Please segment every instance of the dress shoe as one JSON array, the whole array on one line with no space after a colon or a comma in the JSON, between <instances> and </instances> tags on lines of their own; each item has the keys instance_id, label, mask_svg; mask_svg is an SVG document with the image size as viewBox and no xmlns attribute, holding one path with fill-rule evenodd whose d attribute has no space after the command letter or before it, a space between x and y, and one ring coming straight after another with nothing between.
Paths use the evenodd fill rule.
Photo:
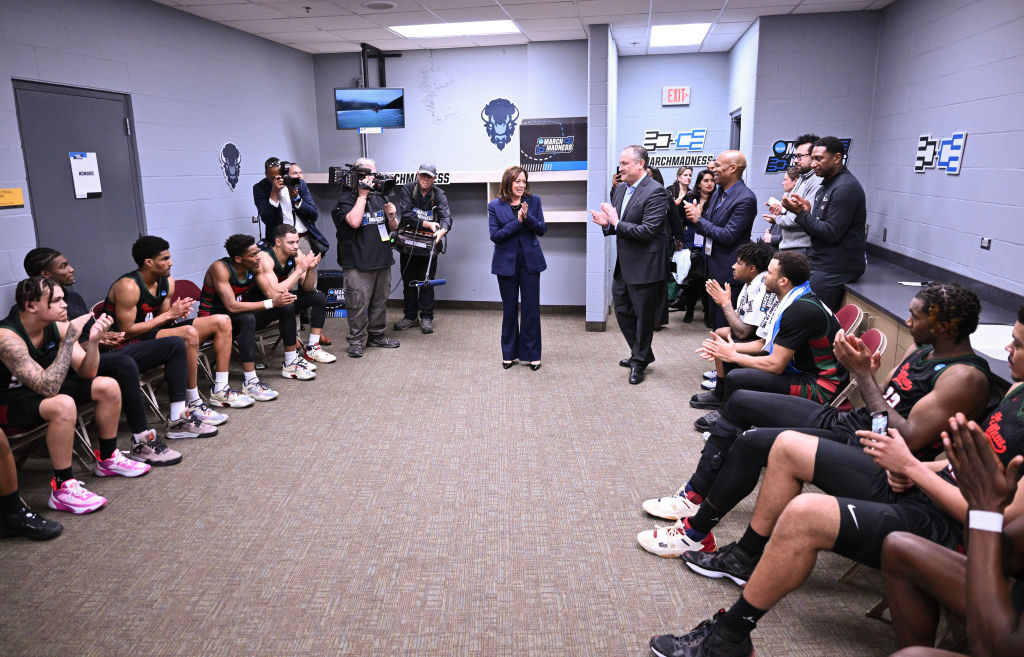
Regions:
<instances>
[{"instance_id":1,"label":"dress shoe","mask_svg":"<svg viewBox=\"0 0 1024 657\"><path fill-rule=\"evenodd\" d=\"M631 359L629 358L625 358L621 360L620 360L618 364L622 367L629 368L631 367Z\"/></svg>"},{"instance_id":2,"label":"dress shoe","mask_svg":"<svg viewBox=\"0 0 1024 657\"><path fill-rule=\"evenodd\" d=\"M323 346L331 346L333 343L325 334L321 334L319 343Z\"/></svg>"},{"instance_id":3,"label":"dress shoe","mask_svg":"<svg viewBox=\"0 0 1024 657\"><path fill-rule=\"evenodd\" d=\"M536 371L540 369L542 365L543 364L539 361L535 362L533 362L529 364L529 366L532 371Z\"/></svg>"},{"instance_id":4,"label":"dress shoe","mask_svg":"<svg viewBox=\"0 0 1024 657\"><path fill-rule=\"evenodd\" d=\"M712 410L719 409L722 405L722 401L720 397L716 395L714 391L709 391L696 394L691 397L690 406L696 409L707 409Z\"/></svg>"},{"instance_id":5,"label":"dress shoe","mask_svg":"<svg viewBox=\"0 0 1024 657\"><path fill-rule=\"evenodd\" d=\"M505 370L509 369L514 365L514 361L502 361L502 366Z\"/></svg>"},{"instance_id":6,"label":"dress shoe","mask_svg":"<svg viewBox=\"0 0 1024 657\"><path fill-rule=\"evenodd\" d=\"M637 364L635 364L630 367L629 383L635 385L644 381L646 366Z\"/></svg>"},{"instance_id":7,"label":"dress shoe","mask_svg":"<svg viewBox=\"0 0 1024 657\"><path fill-rule=\"evenodd\" d=\"M682 320L685 323L692 323L694 315L694 309L687 309Z\"/></svg>"}]
</instances>

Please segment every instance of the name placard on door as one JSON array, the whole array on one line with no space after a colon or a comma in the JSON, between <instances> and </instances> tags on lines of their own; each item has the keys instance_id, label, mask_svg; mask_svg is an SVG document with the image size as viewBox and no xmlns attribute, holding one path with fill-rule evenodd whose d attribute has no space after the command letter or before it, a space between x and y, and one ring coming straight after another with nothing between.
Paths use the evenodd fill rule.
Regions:
<instances>
[{"instance_id":1,"label":"name placard on door","mask_svg":"<svg viewBox=\"0 0 1024 657\"><path fill-rule=\"evenodd\" d=\"M76 199L100 198L102 194L100 178L96 153L92 152L70 152L69 156Z\"/></svg>"}]
</instances>

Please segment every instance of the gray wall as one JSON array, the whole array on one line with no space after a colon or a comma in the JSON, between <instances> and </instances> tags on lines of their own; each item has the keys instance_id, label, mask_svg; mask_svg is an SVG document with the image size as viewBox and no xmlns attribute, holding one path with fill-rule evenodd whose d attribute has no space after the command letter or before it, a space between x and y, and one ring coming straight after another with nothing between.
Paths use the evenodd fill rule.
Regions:
<instances>
[{"instance_id":1,"label":"gray wall","mask_svg":"<svg viewBox=\"0 0 1024 657\"><path fill-rule=\"evenodd\" d=\"M1024 212L1019 194L1024 181L1021 158L1024 147L1024 126L1020 111L1024 98L1024 4L1016 0L936 0L927 3L900 1L885 10L882 16L877 65L877 92L871 135L871 165L867 179L870 241L880 245L883 229L887 229L886 248L920 259L1019 294L1024 294L1024 274L1018 266L1024 259ZM918 136L949 137L954 130L968 132L961 173L954 177L937 168L920 174L913 171ZM991 251L979 249L981 236L993 238Z\"/></svg>"},{"instance_id":2,"label":"gray wall","mask_svg":"<svg viewBox=\"0 0 1024 657\"><path fill-rule=\"evenodd\" d=\"M520 119L577 116L587 116L587 42L571 41L488 48L405 51L400 58L387 59L386 86L406 89L406 128L368 136L368 152L382 171L414 171L420 162L431 159L441 171L500 171L519 162L518 132L502 151L490 142L480 117L481 109L493 98L508 98L520 109ZM437 276L448 278L448 285L436 289L436 298L476 301L500 301L496 279L489 274L493 249L487 223L486 190L483 184L459 184L446 187L452 206L455 227L448 241L449 252L441 258ZM333 88L351 86L361 73L358 55L318 55L314 62L317 123L320 136L320 158L323 168L350 162L361 153L358 136L352 131L335 130L333 107ZM542 279L541 302L545 305L585 305L585 227L578 224L551 224L541 242L549 268ZM563 185L531 184L531 191L540 195L547 210L574 209L585 203L585 182ZM397 285L399 269L396 261L392 282ZM371 61L371 84L378 81ZM333 190L317 190L327 200ZM391 297L402 296L398 288ZM602 139L600 132L589 139Z\"/></svg>"},{"instance_id":3,"label":"gray wall","mask_svg":"<svg viewBox=\"0 0 1024 657\"><path fill-rule=\"evenodd\" d=\"M0 210L0 308L13 303L14 283L25 276L21 264L24 254L36 245L11 78L93 88L132 94L147 229L170 240L176 276L199 281L211 261L223 255L222 240L233 232L254 232L251 185L263 176L262 161L271 154L318 164L312 93L313 69L311 56L155 3L126 0L56 0L28 3L0 0L0 99L0 187L22 187L26 197L25 209ZM243 176L233 193L225 183L217 155L226 141L233 141L242 152ZM122 260L126 270L133 266L129 253L105 253L98 242L97 256ZM57 235L45 245L62 248ZM89 263L72 263L80 269Z\"/></svg>"}]
</instances>

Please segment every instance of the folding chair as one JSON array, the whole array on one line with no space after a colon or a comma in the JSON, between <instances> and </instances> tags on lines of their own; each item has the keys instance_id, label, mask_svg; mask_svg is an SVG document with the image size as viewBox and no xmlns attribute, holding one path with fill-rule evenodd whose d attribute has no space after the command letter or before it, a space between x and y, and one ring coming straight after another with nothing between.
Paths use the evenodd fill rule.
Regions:
<instances>
[{"instance_id":1,"label":"folding chair","mask_svg":"<svg viewBox=\"0 0 1024 657\"><path fill-rule=\"evenodd\" d=\"M873 354L883 355L887 346L887 339L884 333L874 328L868 330L861 334L860 338L865 344L868 350ZM851 378L848 384L837 395L829 405L844 411L852 410L852 407L847 400L850 394L857 389L857 385L856 380Z\"/></svg>"},{"instance_id":2,"label":"folding chair","mask_svg":"<svg viewBox=\"0 0 1024 657\"><path fill-rule=\"evenodd\" d=\"M864 315L863 310L855 304L846 304L834 314L845 334L849 335L854 333L862 322Z\"/></svg>"}]
</instances>

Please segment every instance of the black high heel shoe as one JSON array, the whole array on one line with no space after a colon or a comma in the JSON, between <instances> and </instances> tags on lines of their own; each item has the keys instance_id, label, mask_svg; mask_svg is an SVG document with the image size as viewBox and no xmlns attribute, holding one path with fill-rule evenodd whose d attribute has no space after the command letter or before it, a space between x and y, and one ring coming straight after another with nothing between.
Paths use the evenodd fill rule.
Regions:
<instances>
[{"instance_id":1,"label":"black high heel shoe","mask_svg":"<svg viewBox=\"0 0 1024 657\"><path fill-rule=\"evenodd\" d=\"M538 362L530 363L529 366L532 371L536 371L540 369L542 365L541 361L536 361Z\"/></svg>"},{"instance_id":2,"label":"black high heel shoe","mask_svg":"<svg viewBox=\"0 0 1024 657\"><path fill-rule=\"evenodd\" d=\"M514 365L514 361L502 361L502 366L505 370L509 369Z\"/></svg>"}]
</instances>

